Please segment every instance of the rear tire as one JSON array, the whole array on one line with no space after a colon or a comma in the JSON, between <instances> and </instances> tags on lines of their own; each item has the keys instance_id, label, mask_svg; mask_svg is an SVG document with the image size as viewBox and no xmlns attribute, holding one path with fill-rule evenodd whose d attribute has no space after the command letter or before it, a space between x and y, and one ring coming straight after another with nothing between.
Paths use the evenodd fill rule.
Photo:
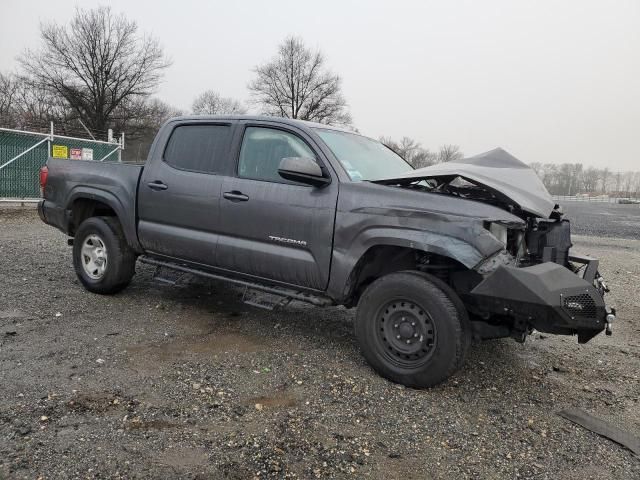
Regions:
<instances>
[{"instance_id":1,"label":"rear tire","mask_svg":"<svg viewBox=\"0 0 640 480\"><path fill-rule=\"evenodd\" d=\"M422 388L435 386L450 377L462 366L471 338L466 309L453 290L443 282L427 274L415 271L405 271L386 275L376 280L366 289L359 302L356 317L356 335L364 357L380 375L394 382L411 387Z\"/></svg>"},{"instance_id":2,"label":"rear tire","mask_svg":"<svg viewBox=\"0 0 640 480\"><path fill-rule=\"evenodd\" d=\"M73 250L73 262L76 273L80 281L86 289L94 293L105 294L113 294L126 287L135 273L136 255L127 243L121 225L115 217L91 217L82 222L75 235Z\"/></svg>"}]
</instances>

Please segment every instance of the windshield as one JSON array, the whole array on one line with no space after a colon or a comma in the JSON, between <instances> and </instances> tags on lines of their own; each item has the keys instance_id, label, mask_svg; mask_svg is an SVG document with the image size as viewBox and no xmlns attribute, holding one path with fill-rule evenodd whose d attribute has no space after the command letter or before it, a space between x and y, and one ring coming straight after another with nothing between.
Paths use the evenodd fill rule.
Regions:
<instances>
[{"instance_id":1,"label":"windshield","mask_svg":"<svg viewBox=\"0 0 640 480\"><path fill-rule=\"evenodd\" d=\"M396 176L414 169L398 155L381 143L372 139L359 135L333 130L317 129L318 134L341 163L353 181L371 181Z\"/></svg>"}]
</instances>

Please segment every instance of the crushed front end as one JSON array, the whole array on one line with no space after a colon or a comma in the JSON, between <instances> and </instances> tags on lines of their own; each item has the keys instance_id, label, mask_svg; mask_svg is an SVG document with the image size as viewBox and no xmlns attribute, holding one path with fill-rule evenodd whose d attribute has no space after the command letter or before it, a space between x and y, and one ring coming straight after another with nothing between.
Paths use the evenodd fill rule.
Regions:
<instances>
[{"instance_id":1,"label":"crushed front end","mask_svg":"<svg viewBox=\"0 0 640 480\"><path fill-rule=\"evenodd\" d=\"M480 336L485 338L509 335L521 341L533 330L554 334L577 335L579 343L585 343L604 330L609 336L615 316L615 310L606 306L604 296L608 289L598 270L598 260L585 256L573 255L571 251L570 222L562 219L559 213L548 219L530 218L524 230L513 230L508 233L505 250L484 262L476 268L478 282L468 288L464 298L469 309L480 322Z\"/></svg>"},{"instance_id":2,"label":"crushed front end","mask_svg":"<svg viewBox=\"0 0 640 480\"><path fill-rule=\"evenodd\" d=\"M498 220L486 220L484 226L502 248L470 270L458 269L451 272L446 279L460 296L469 312L476 338L513 337L521 342L534 330L557 334L577 335L580 343L586 342L604 330L610 335L616 311L606 306L604 296L608 290L598 270L598 260L572 254L570 222L564 219L561 211L534 170L504 150L498 148L472 157L442 163L408 172L398 177L381 180L378 183L441 194L493 205L510 213L522 221L508 223Z\"/></svg>"}]
</instances>

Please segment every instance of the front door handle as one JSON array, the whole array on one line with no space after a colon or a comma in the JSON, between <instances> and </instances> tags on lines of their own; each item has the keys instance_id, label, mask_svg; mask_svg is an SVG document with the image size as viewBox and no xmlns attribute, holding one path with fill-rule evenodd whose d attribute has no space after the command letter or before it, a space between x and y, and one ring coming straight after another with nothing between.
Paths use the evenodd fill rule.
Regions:
<instances>
[{"instance_id":1,"label":"front door handle","mask_svg":"<svg viewBox=\"0 0 640 480\"><path fill-rule=\"evenodd\" d=\"M162 182L158 180L155 180L157 181L147 183L147 186L153 190L167 190L168 186Z\"/></svg>"},{"instance_id":2,"label":"front door handle","mask_svg":"<svg viewBox=\"0 0 640 480\"><path fill-rule=\"evenodd\" d=\"M246 195L236 190L232 191L223 193L223 197L226 199L233 201L248 201L249 197Z\"/></svg>"}]
</instances>

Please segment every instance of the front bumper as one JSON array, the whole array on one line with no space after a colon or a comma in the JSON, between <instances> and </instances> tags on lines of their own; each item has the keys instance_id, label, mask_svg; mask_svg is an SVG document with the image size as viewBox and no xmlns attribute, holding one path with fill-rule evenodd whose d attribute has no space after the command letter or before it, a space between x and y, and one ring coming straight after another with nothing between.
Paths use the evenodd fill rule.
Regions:
<instances>
[{"instance_id":1,"label":"front bumper","mask_svg":"<svg viewBox=\"0 0 640 480\"><path fill-rule=\"evenodd\" d=\"M605 329L610 333L610 324L616 313L605 305L603 294L607 288L597 274L598 260L575 256L570 260L586 264L582 278L558 263L547 262L532 266L521 268L502 266L489 275L470 292L470 296L476 308L480 311L512 318L516 330L526 331L534 328L541 332L570 335L577 334L579 343L585 343Z\"/></svg>"}]
</instances>

